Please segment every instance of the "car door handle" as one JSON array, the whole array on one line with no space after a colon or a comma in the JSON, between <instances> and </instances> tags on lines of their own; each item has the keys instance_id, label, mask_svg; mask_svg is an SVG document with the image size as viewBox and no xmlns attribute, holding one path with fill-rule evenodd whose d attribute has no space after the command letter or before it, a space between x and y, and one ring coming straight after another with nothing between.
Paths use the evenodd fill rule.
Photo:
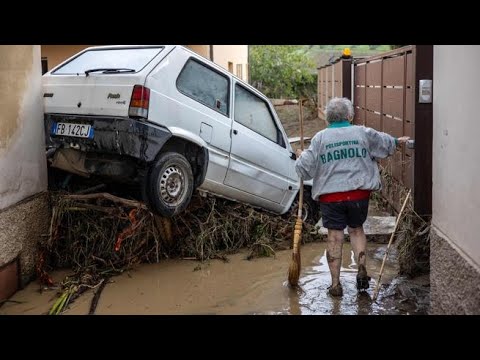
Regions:
<instances>
[{"instance_id":1,"label":"car door handle","mask_svg":"<svg viewBox=\"0 0 480 360\"><path fill-rule=\"evenodd\" d=\"M237 130L233 130L233 134L236 135L238 134L238 131Z\"/></svg>"}]
</instances>

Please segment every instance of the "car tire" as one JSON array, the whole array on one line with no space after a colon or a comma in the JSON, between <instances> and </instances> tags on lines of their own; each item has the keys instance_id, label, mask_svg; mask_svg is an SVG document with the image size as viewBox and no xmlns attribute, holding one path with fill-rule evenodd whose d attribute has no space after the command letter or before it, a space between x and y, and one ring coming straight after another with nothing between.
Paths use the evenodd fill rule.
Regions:
<instances>
[{"instance_id":1,"label":"car tire","mask_svg":"<svg viewBox=\"0 0 480 360\"><path fill-rule=\"evenodd\" d=\"M180 213L190 204L194 186L194 179L192 169L190 164L182 154L173 152L167 152L160 155L158 159L149 172L146 193L148 197L147 203L154 212L164 217L171 217Z\"/></svg>"}]
</instances>

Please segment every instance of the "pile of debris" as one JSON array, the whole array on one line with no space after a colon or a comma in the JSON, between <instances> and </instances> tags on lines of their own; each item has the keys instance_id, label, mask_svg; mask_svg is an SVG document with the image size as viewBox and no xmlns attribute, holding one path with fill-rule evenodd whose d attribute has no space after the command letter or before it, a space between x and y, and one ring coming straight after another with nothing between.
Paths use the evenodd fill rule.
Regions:
<instances>
[{"instance_id":1,"label":"pile of debris","mask_svg":"<svg viewBox=\"0 0 480 360\"><path fill-rule=\"evenodd\" d=\"M51 311L52 314L59 314L77 297L87 289L98 288L97 293L92 302L91 313L95 310L95 303L101 290L109 277L116 275L140 263L149 263L158 262L164 258L177 258L196 259L203 261L216 258L228 261L226 255L234 253L243 248L249 249L248 259L260 256L273 256L278 249L289 249L292 241L295 218L291 212L281 217L237 203L225 199L195 196L186 212L171 219L162 218L150 212L143 203L133 200L121 198L108 193L84 194L70 194L52 193L52 215L49 238L40 248L37 270L40 281L48 286L54 286L49 273L55 269L66 268L72 269L73 275L67 277L60 286L61 294ZM313 230L313 225L305 224L303 243L321 239Z\"/></svg>"},{"instance_id":2,"label":"pile of debris","mask_svg":"<svg viewBox=\"0 0 480 360\"><path fill-rule=\"evenodd\" d=\"M398 252L399 274L413 277L428 273L430 268L430 220L417 214L414 209L413 204L413 198L410 198L399 224L396 237L396 247ZM386 192L398 193L398 199L404 199L408 190L391 175L388 168L381 167L382 184ZM377 203L380 208L387 209L392 207L379 193L375 193L372 200Z\"/></svg>"}]
</instances>

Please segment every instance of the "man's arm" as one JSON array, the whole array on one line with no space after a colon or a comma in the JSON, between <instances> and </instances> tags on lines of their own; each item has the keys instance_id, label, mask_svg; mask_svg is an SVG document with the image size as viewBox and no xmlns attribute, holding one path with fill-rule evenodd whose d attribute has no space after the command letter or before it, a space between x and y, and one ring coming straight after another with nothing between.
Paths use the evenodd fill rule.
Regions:
<instances>
[{"instance_id":1,"label":"man's arm","mask_svg":"<svg viewBox=\"0 0 480 360\"><path fill-rule=\"evenodd\" d=\"M297 159L295 164L295 168L298 175L304 180L308 180L312 179L315 174L317 165L318 163L317 158L316 145L319 140L319 136L315 136L312 140L309 148L303 151L297 149Z\"/></svg>"},{"instance_id":2,"label":"man's arm","mask_svg":"<svg viewBox=\"0 0 480 360\"><path fill-rule=\"evenodd\" d=\"M403 144L410 139L406 137L395 138L390 135L386 133L377 131L371 128L366 128L366 132L369 143L370 153L372 157L377 158L383 159L394 154L397 144Z\"/></svg>"}]
</instances>

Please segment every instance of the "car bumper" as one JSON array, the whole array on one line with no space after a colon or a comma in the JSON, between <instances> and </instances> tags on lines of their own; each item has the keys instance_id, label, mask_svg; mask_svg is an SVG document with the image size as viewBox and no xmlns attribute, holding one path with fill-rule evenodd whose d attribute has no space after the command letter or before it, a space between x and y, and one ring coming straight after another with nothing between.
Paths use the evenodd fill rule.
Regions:
<instances>
[{"instance_id":1,"label":"car bumper","mask_svg":"<svg viewBox=\"0 0 480 360\"><path fill-rule=\"evenodd\" d=\"M91 153L99 153L128 156L147 163L153 161L160 150L172 135L168 129L157 125L128 118L123 118L90 116L55 114L45 114L44 120L45 124L45 135L47 148L70 148L84 152ZM58 122L77 124L87 124L92 126L93 130L93 138L83 138L67 136L61 136L53 134L52 130Z\"/></svg>"}]
</instances>

